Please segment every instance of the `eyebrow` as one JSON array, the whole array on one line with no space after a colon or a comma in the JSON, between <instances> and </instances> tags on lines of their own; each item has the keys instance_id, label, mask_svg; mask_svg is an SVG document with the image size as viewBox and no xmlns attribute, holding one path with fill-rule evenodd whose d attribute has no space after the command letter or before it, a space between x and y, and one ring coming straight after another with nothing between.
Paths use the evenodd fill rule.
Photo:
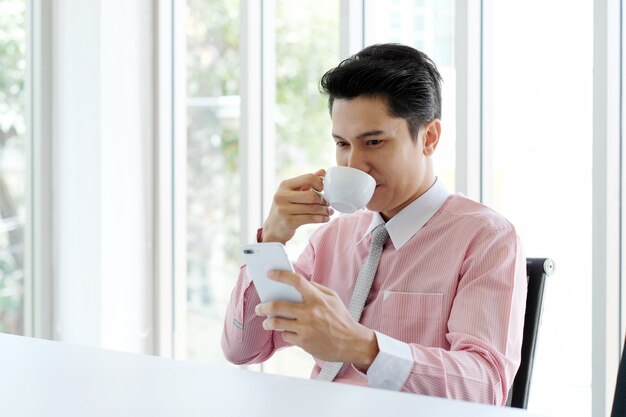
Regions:
<instances>
[{"instance_id":1,"label":"eyebrow","mask_svg":"<svg viewBox=\"0 0 626 417\"><path fill-rule=\"evenodd\" d=\"M364 132L359 134L356 138L358 139L362 139L374 136L379 136L384 134L385 132L381 130L372 130L370 131ZM340 136L336 134L333 131L332 136L337 139L345 139Z\"/></svg>"}]
</instances>

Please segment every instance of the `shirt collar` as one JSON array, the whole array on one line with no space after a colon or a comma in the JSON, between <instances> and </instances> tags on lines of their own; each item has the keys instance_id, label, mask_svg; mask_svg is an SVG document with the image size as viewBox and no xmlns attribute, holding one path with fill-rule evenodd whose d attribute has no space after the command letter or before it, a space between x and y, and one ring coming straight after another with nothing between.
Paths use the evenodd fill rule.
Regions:
<instances>
[{"instance_id":1,"label":"shirt collar","mask_svg":"<svg viewBox=\"0 0 626 417\"><path fill-rule=\"evenodd\" d=\"M395 248L399 250L437 212L449 197L449 193L442 181L436 179L435 183L423 194L404 208L386 223L387 230ZM362 237L357 243L359 243L379 225L386 224L380 213L374 212L370 225Z\"/></svg>"}]
</instances>

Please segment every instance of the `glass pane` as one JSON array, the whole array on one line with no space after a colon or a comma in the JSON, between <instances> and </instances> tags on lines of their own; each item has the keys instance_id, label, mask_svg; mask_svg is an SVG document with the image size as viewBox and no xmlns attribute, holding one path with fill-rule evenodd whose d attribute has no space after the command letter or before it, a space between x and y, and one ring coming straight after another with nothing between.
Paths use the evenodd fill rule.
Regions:
<instances>
[{"instance_id":1,"label":"glass pane","mask_svg":"<svg viewBox=\"0 0 626 417\"><path fill-rule=\"evenodd\" d=\"M276 104L274 112L276 123L276 144L274 152L268 156L274 159L275 176L272 180L276 189L281 180L335 165L334 143L331 136L331 122L327 104L327 97L320 94L319 83L321 76L329 69L337 65L339 61L339 0L310 0L295 2L288 0L277 0L275 13L276 45ZM295 237L290 241L287 249L292 258L297 257L304 248L310 234L317 226L301 227Z\"/></svg>"},{"instance_id":2,"label":"glass pane","mask_svg":"<svg viewBox=\"0 0 626 417\"><path fill-rule=\"evenodd\" d=\"M0 5L0 332L23 334L24 330L23 315L24 295L24 228L26 216L26 201L27 167L26 102L25 87L27 70L26 47L26 10L27 2L23 0L1 0Z\"/></svg>"},{"instance_id":3,"label":"glass pane","mask_svg":"<svg viewBox=\"0 0 626 417\"><path fill-rule=\"evenodd\" d=\"M220 347L220 339L226 307L239 269L239 173L238 169L239 109L239 0L187 0L187 7L187 183L187 355L189 359L227 364ZM215 200L216 195L220 197L219 205Z\"/></svg>"},{"instance_id":4,"label":"glass pane","mask_svg":"<svg viewBox=\"0 0 626 417\"><path fill-rule=\"evenodd\" d=\"M592 158L592 122L593 4L591 0L572 2L565 0L546 2L540 0L493 2L493 170L488 176L492 181L485 186L493 190L493 206L515 225L520 235L528 257L550 257L556 261L556 274L548 279L544 300L544 313L538 341L528 410L547 415L589 416L591 412L591 354ZM563 349L564 341L571 340L574 335L576 341ZM559 31L553 30L558 19ZM561 19L566 9L568 19Z\"/></svg>"},{"instance_id":5,"label":"glass pane","mask_svg":"<svg viewBox=\"0 0 626 417\"><path fill-rule=\"evenodd\" d=\"M392 42L406 44L426 53L435 63L443 78L442 97L442 135L435 156L435 174L442 179L451 192L455 188L456 99L456 76L454 64L454 0L391 0L387 1L365 0L365 45Z\"/></svg>"},{"instance_id":6,"label":"glass pane","mask_svg":"<svg viewBox=\"0 0 626 417\"><path fill-rule=\"evenodd\" d=\"M276 144L274 156L276 171L273 190L277 189L279 181L335 165L334 142L331 136L331 123L327 105L327 98L318 92L319 80L324 73L339 63L339 0L277 0L275 13L276 41L276 106L274 111L276 122ZM310 356L297 348L290 348L280 352L262 366L265 371L304 377L309 377L314 362ZM309 236L319 225L302 226L286 247L290 256L294 260L304 248Z\"/></svg>"}]
</instances>

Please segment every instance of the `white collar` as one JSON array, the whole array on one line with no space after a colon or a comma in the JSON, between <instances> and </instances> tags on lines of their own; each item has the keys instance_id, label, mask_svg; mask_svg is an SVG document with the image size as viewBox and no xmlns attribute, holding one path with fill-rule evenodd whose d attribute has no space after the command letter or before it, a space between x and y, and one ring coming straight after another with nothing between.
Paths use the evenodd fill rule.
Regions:
<instances>
[{"instance_id":1,"label":"white collar","mask_svg":"<svg viewBox=\"0 0 626 417\"><path fill-rule=\"evenodd\" d=\"M412 238L417 232L441 207L449 197L449 193L442 181L436 179L434 184L423 194L404 208L388 221L386 225L390 237L396 250L400 250L402 246ZM370 225L357 244L361 242L365 237L371 233L374 228L381 224L385 224L385 222L380 213L374 212Z\"/></svg>"}]
</instances>

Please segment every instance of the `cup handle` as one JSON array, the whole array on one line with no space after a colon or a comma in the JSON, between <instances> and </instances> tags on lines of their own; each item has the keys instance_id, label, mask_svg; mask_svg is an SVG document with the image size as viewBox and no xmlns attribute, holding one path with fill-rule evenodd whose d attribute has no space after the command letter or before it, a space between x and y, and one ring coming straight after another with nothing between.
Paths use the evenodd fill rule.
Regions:
<instances>
[{"instance_id":1,"label":"cup handle","mask_svg":"<svg viewBox=\"0 0 626 417\"><path fill-rule=\"evenodd\" d=\"M318 194L321 197L328 202L325 197L323 191L319 191L314 188L311 188L311 190ZM325 177L323 176L321 176L322 181L324 181Z\"/></svg>"},{"instance_id":2,"label":"cup handle","mask_svg":"<svg viewBox=\"0 0 626 417\"><path fill-rule=\"evenodd\" d=\"M316 189L312 188L311 189L311 190L318 194L321 197L325 200L327 199L325 197L323 191L317 191Z\"/></svg>"}]
</instances>

